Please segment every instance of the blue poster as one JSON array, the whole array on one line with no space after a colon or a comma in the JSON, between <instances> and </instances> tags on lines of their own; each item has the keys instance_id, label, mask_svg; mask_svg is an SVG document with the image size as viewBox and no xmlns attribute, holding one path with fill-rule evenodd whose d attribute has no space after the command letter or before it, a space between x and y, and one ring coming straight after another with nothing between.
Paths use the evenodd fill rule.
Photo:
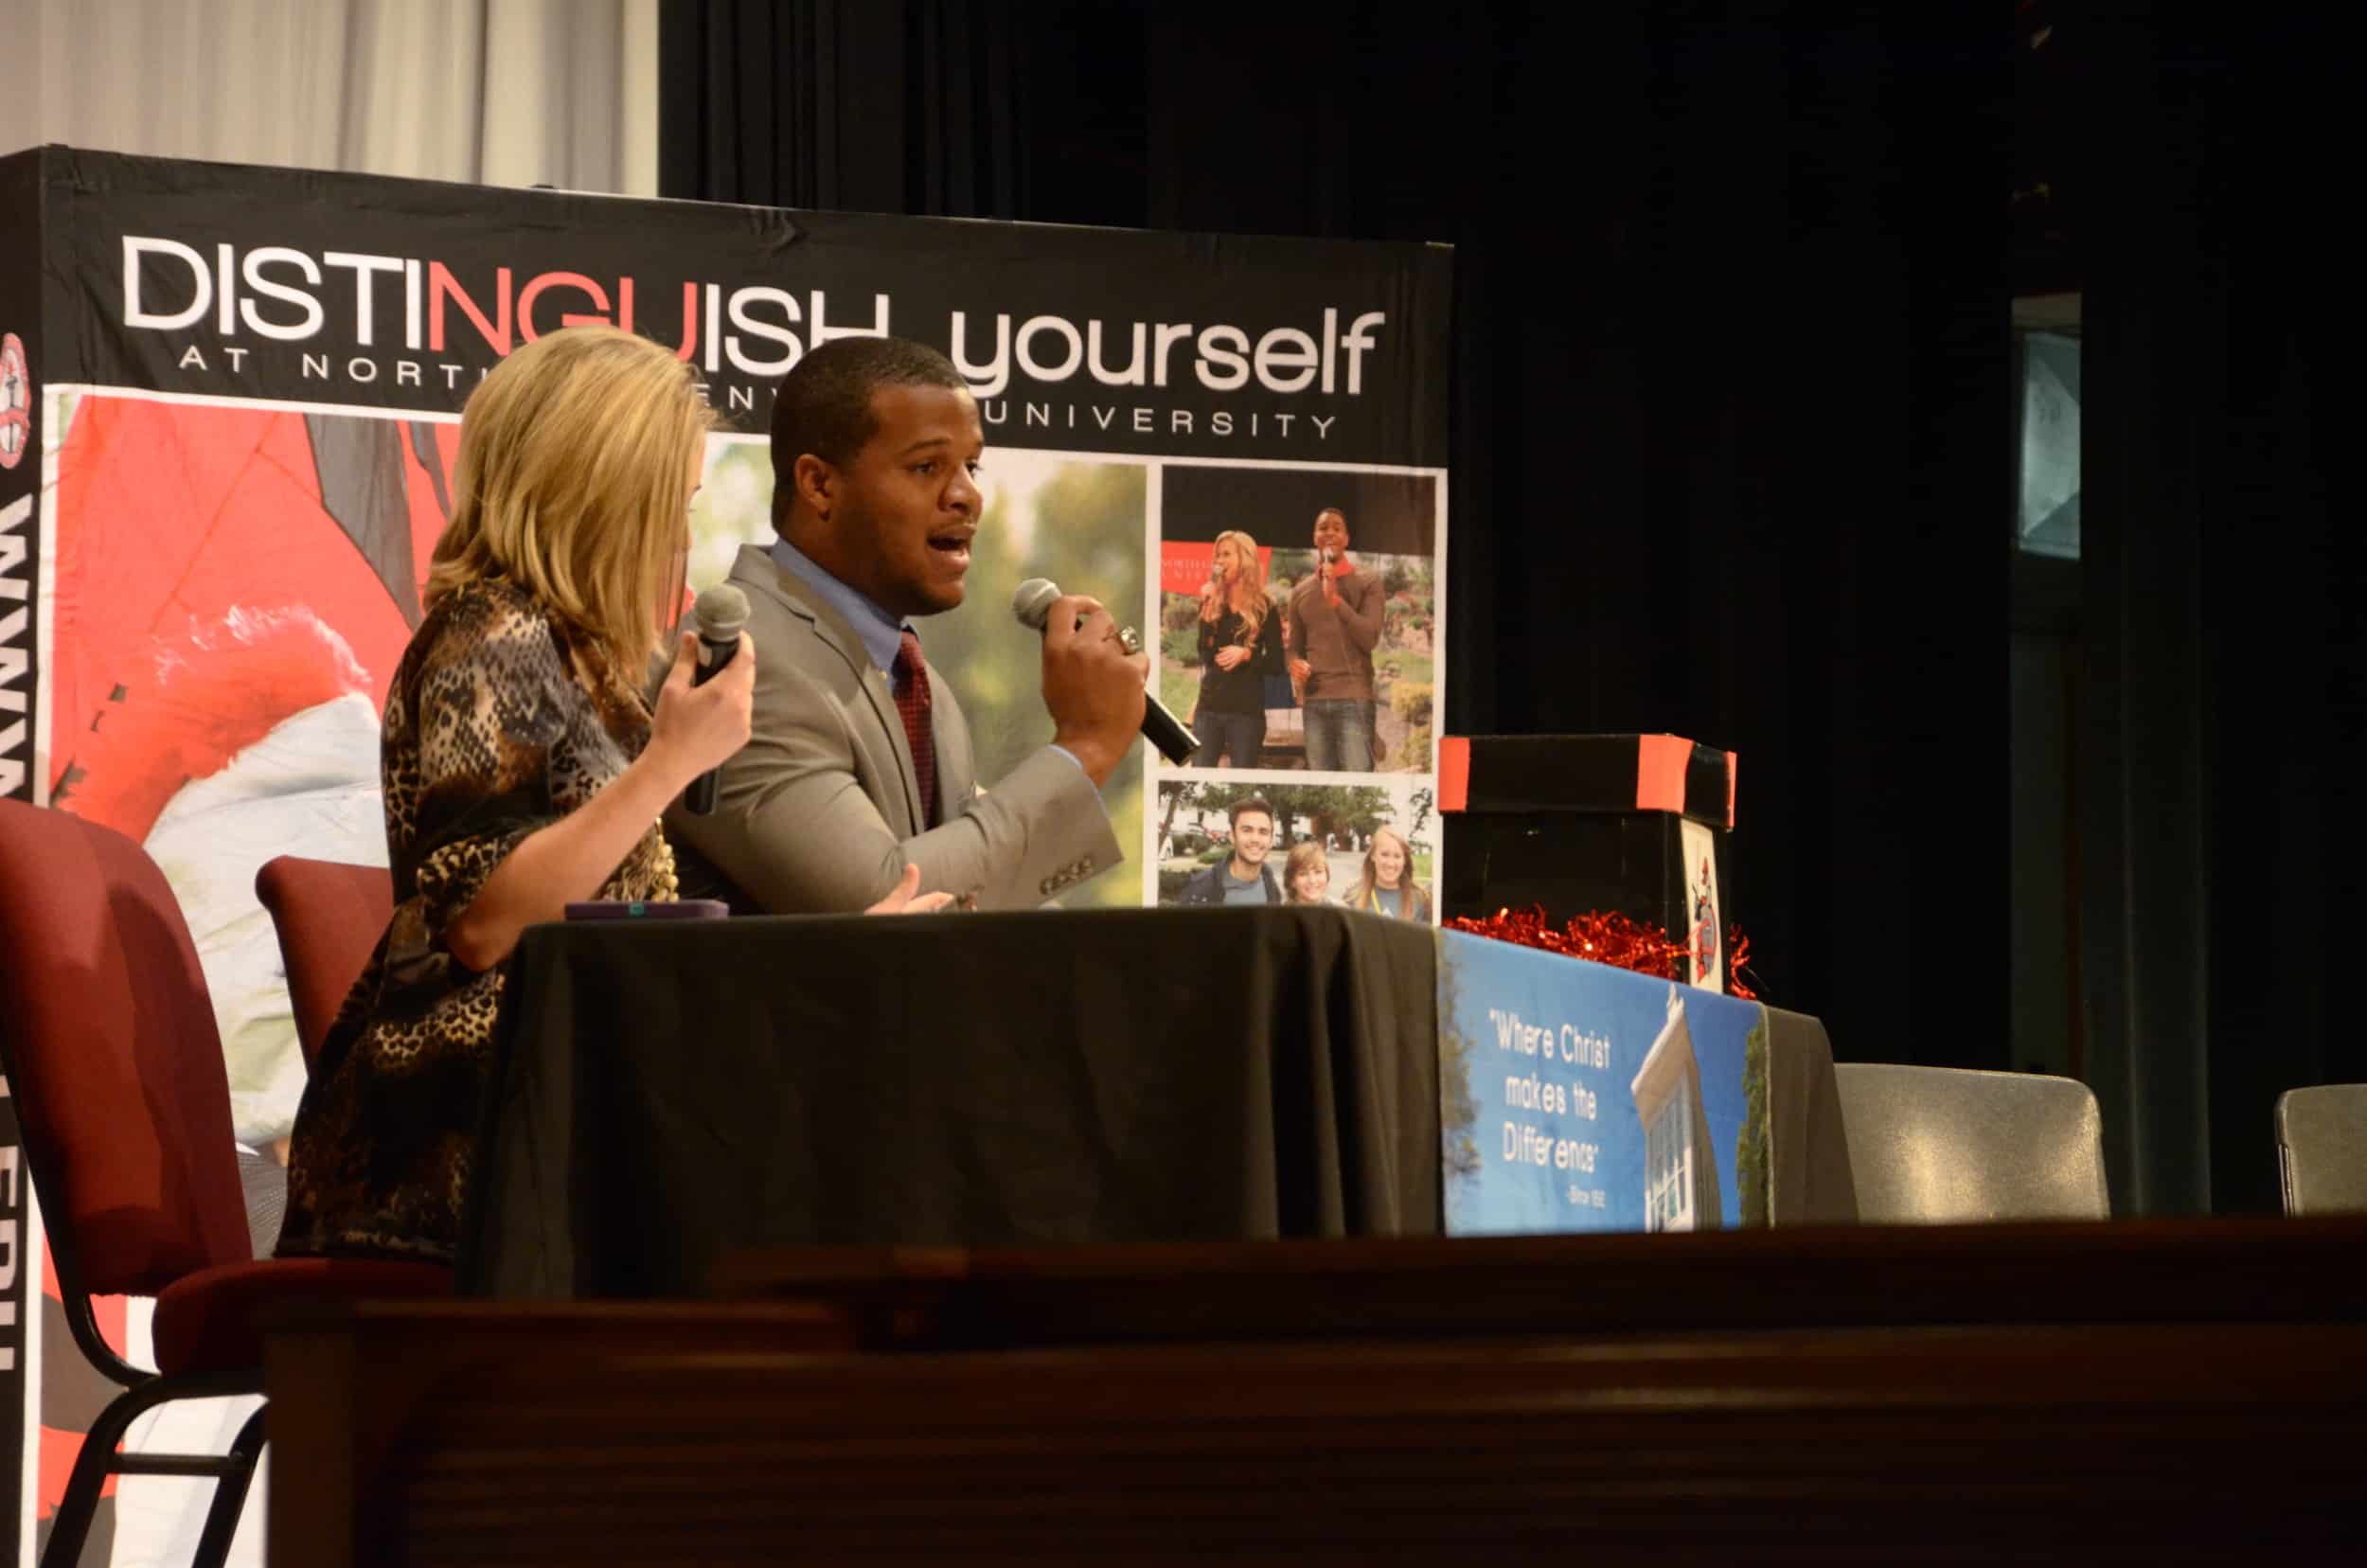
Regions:
<instances>
[{"instance_id":1,"label":"blue poster","mask_svg":"<svg viewBox=\"0 0 2367 1568\"><path fill-rule=\"evenodd\" d=\"M1767 1032L1763 1007L1719 993L1467 933L1441 931L1438 964L1442 1131L1447 1228L1450 1235L1526 1234L1609 1230L1687 1230L1768 1223Z\"/></svg>"}]
</instances>

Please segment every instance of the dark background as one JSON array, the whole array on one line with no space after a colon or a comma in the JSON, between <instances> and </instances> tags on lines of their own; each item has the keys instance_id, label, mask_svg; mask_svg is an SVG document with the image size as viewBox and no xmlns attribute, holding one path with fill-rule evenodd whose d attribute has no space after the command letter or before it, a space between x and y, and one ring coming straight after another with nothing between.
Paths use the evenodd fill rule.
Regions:
<instances>
[{"instance_id":1,"label":"dark background","mask_svg":"<svg viewBox=\"0 0 2367 1568\"><path fill-rule=\"evenodd\" d=\"M1326 472L1285 468L1231 468L1169 463L1163 466L1161 537L1179 541L1210 542L1226 529L1244 529L1263 547L1290 551L1310 549L1315 514L1326 508L1339 508L1348 523L1351 554L1432 555L1435 544L1436 482L1425 476ZM1449 476L1450 505L1454 476Z\"/></svg>"},{"instance_id":2,"label":"dark background","mask_svg":"<svg viewBox=\"0 0 2367 1568\"><path fill-rule=\"evenodd\" d=\"M2346 49L2251 9L2165 21L2027 0L2013 8L1351 3L1249 7L992 0L674 0L666 17L662 172L666 194L792 205L1455 244L1450 733L1673 731L1740 754L1735 902L1771 1001L1824 1016L1842 1058L2013 1068L2007 976L2021 918L2009 880L2016 739L2005 661L2009 627L2035 618L2066 649L2061 852L2070 1062L2099 1093L2119 1211L2273 1208L2272 1097L2286 1086L2361 1075L2353 1029L2334 1014L2352 965L2353 804L2364 776L2359 551L2330 500L2329 398L2351 361L2340 108ZM2014 552L2016 401L2013 296L2070 290L2085 294L2084 561L2033 564Z\"/></svg>"}]
</instances>

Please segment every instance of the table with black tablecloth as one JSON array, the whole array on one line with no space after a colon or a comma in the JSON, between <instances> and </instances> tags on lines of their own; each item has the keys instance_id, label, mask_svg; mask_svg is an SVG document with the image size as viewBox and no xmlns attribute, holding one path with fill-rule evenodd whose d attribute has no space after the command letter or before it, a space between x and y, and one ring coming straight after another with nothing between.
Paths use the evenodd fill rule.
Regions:
<instances>
[{"instance_id":1,"label":"table with black tablecloth","mask_svg":"<svg viewBox=\"0 0 2367 1568\"><path fill-rule=\"evenodd\" d=\"M1324 907L596 922L532 928L517 952L460 1261L464 1290L508 1298L671 1297L702 1293L716 1258L750 1245L811 1242L982 1246L1437 1234L1442 1223L1433 931L1425 926ZM1815 1020L1770 1009L1774 1221L1855 1218L1828 1047Z\"/></svg>"}]
</instances>

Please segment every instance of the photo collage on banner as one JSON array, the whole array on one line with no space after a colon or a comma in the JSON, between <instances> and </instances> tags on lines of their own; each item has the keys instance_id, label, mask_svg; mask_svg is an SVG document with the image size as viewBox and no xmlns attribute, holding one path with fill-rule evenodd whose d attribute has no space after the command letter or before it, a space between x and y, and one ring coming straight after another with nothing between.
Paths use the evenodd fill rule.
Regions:
<instances>
[{"instance_id":1,"label":"photo collage on banner","mask_svg":"<svg viewBox=\"0 0 2367 1568\"><path fill-rule=\"evenodd\" d=\"M899 334L944 350L977 397L988 447L966 603L917 625L932 669L957 688L988 786L1052 736L1040 693L1040 639L1011 616L1012 588L1038 576L1097 597L1140 633L1170 707L1239 751L1175 769L1137 749L1102 793L1130 862L1062 897L1070 909L1172 903L1208 865L1229 876L1240 796L1261 791L1274 818L1256 886L1297 856L1316 897L1433 919L1435 694L1441 684L1450 250L1436 246L1164 234L659 203L42 149L0 159L0 795L76 814L133 838L162 866L191 929L223 1044L238 1153L252 1163L283 1148L306 1078L273 926L253 894L257 868L276 854L384 864L379 716L454 499L462 406L477 381L517 347L567 324L606 321L674 348L721 418L692 517L691 588L721 581L740 549L772 542L769 408L780 378L814 345L852 333ZM12 1343L0 1357L0 1464L17 1463L15 1558L37 1555L82 1434L109 1394L70 1345L33 1196L16 1169ZM203 1484L137 1475L109 1487L86 1563L187 1559L204 1511ZM1256 668L1200 644L1203 592L1225 533L1256 567L1221 596ZM221 1448L246 1407L217 1401L142 1420L132 1447ZM135 1361L148 1354L149 1303L100 1301L101 1329ZM236 1560L254 1561L260 1505L251 1504Z\"/></svg>"},{"instance_id":2,"label":"photo collage on banner","mask_svg":"<svg viewBox=\"0 0 2367 1568\"><path fill-rule=\"evenodd\" d=\"M1199 752L1179 766L1161 765L1155 820L1147 825L1146 862L1156 873L1153 900L1163 905L1280 902L1332 904L1429 922L1436 919L1435 722L1444 672L1446 473L1433 469L1168 461L1161 466L1156 555L1154 690L1201 739Z\"/></svg>"}]
</instances>

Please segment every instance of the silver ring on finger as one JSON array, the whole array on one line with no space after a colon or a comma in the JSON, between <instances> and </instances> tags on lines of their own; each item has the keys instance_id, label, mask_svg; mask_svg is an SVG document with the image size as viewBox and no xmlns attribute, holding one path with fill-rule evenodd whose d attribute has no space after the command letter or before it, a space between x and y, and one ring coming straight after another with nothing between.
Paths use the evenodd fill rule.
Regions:
<instances>
[{"instance_id":1,"label":"silver ring on finger","mask_svg":"<svg viewBox=\"0 0 2367 1568\"><path fill-rule=\"evenodd\" d=\"M1126 626L1119 629L1116 634L1122 650L1130 656L1139 653L1142 647L1141 638L1136 629L1131 626Z\"/></svg>"}]
</instances>

